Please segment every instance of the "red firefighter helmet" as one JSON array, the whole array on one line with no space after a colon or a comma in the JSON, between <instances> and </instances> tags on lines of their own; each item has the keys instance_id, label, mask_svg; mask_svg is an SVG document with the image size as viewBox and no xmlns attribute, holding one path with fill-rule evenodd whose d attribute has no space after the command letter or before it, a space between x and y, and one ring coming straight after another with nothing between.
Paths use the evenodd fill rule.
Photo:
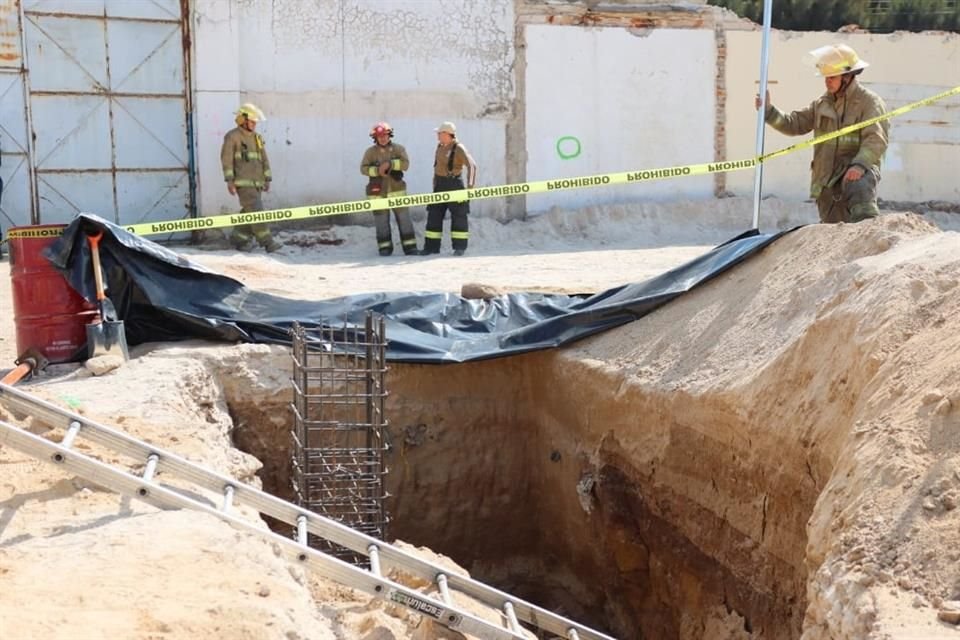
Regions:
<instances>
[{"instance_id":1,"label":"red firefighter helmet","mask_svg":"<svg viewBox=\"0 0 960 640\"><path fill-rule=\"evenodd\" d=\"M393 130L390 124L386 122L381 121L373 125L369 134L374 140L377 136L385 134L391 137L393 136Z\"/></svg>"}]
</instances>

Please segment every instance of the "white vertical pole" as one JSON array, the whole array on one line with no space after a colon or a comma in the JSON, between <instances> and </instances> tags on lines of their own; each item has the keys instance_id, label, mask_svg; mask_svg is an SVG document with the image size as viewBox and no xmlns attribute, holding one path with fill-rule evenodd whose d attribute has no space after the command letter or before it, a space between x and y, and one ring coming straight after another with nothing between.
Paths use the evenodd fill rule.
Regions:
<instances>
[{"instance_id":1,"label":"white vertical pole","mask_svg":"<svg viewBox=\"0 0 960 640\"><path fill-rule=\"evenodd\" d=\"M759 96L761 102L757 117L756 151L754 156L758 157L762 155L764 150L765 112L767 107L766 100L766 94L768 81L769 41L772 11L772 0L764 0L762 43ZM752 229L759 229L759 212L762 184L763 164L758 162L755 169L754 199Z\"/></svg>"}]
</instances>

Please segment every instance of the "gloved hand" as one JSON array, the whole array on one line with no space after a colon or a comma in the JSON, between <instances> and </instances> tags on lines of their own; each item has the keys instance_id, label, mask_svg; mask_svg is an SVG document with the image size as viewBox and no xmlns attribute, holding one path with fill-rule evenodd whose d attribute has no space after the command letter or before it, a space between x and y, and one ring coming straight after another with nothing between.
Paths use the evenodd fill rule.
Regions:
<instances>
[{"instance_id":1,"label":"gloved hand","mask_svg":"<svg viewBox=\"0 0 960 640\"><path fill-rule=\"evenodd\" d=\"M755 109L759 110L761 103L760 96L757 94L755 97ZM765 104L769 107L771 103L771 100L769 91L766 91L765 96Z\"/></svg>"},{"instance_id":2,"label":"gloved hand","mask_svg":"<svg viewBox=\"0 0 960 640\"><path fill-rule=\"evenodd\" d=\"M861 166L857 165L851 165L847 170L844 176L843 181L855 181L861 179L865 173L865 171Z\"/></svg>"}]
</instances>

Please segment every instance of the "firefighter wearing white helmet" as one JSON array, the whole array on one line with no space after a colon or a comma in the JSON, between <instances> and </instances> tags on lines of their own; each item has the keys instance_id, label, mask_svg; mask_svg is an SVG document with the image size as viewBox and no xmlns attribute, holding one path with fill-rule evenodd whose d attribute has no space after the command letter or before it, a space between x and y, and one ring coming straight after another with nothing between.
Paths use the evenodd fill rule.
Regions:
<instances>
[{"instance_id":1,"label":"firefighter wearing white helmet","mask_svg":"<svg viewBox=\"0 0 960 640\"><path fill-rule=\"evenodd\" d=\"M388 122L377 122L370 128L369 135L374 142L365 152L361 161L360 173L368 178L366 192L368 199L394 197L406 195L406 185L403 179L405 171L409 170L409 161L407 153L403 146L393 141L394 131ZM393 209L399 232L402 249L406 255L418 255L416 235L410 216L409 209L404 206ZM393 251L393 245L389 210L374 211L374 218L379 256L390 256Z\"/></svg>"},{"instance_id":2,"label":"firefighter wearing white helmet","mask_svg":"<svg viewBox=\"0 0 960 640\"><path fill-rule=\"evenodd\" d=\"M448 121L440 124L436 129L438 144L435 154L433 184L434 192L440 192L475 188L478 169L475 161L464 145L456 139L456 125ZM427 205L427 221L425 229L423 255L439 254L443 235L443 224L448 208L451 215L451 243L454 255L463 256L468 246L469 236L469 200L458 200L457 201L433 203Z\"/></svg>"},{"instance_id":3,"label":"firefighter wearing white helmet","mask_svg":"<svg viewBox=\"0 0 960 640\"><path fill-rule=\"evenodd\" d=\"M230 194L238 196L242 214L264 210L261 193L269 190L272 177L269 160L262 136L256 132L257 123L267 120L262 111L253 103L244 103L235 113L236 128L226 133L221 150L221 160L224 179ZM230 242L238 249L248 250L255 239L268 253L278 250L282 245L275 241L266 223L259 223L234 227Z\"/></svg>"},{"instance_id":4,"label":"firefighter wearing white helmet","mask_svg":"<svg viewBox=\"0 0 960 640\"><path fill-rule=\"evenodd\" d=\"M888 145L889 122L885 120L815 146L811 172L811 196L816 199L821 222L857 222L878 216L877 192L881 163ZM810 52L807 57L824 79L826 92L806 107L787 114L772 105L767 92L765 121L778 131L787 135L800 135L813 131L817 137L881 115L887 111L880 96L859 84L857 76L870 65L860 58L852 48L844 44L822 46ZM760 99L757 95L756 106L760 107Z\"/></svg>"}]
</instances>

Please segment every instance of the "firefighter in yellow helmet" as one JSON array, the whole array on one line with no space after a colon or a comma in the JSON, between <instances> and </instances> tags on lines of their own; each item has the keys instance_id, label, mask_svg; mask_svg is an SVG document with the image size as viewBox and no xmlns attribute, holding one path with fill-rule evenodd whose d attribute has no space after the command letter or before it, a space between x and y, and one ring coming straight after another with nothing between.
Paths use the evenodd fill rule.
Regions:
<instances>
[{"instance_id":1,"label":"firefighter in yellow helmet","mask_svg":"<svg viewBox=\"0 0 960 640\"><path fill-rule=\"evenodd\" d=\"M811 196L816 199L821 222L857 222L878 216L877 193L881 163L888 145L889 121L885 120L814 146L811 182ZM807 59L824 79L826 92L806 107L787 114L772 105L767 92L765 121L778 131L787 135L800 135L813 131L815 136L820 136L886 113L885 103L877 94L859 84L857 77L869 64L860 58L852 48L844 44L822 46L810 52ZM760 107L760 99L757 95L756 108Z\"/></svg>"},{"instance_id":2,"label":"firefighter in yellow helmet","mask_svg":"<svg viewBox=\"0 0 960 640\"><path fill-rule=\"evenodd\" d=\"M225 135L221 151L222 171L230 194L238 196L242 213L260 211L264 209L260 193L269 191L272 176L269 161L262 136L255 131L258 123L265 120L263 112L253 103L245 103L239 107L235 115L236 127ZM266 223L260 223L234 227L230 242L238 249L249 250L254 239L268 252L274 252L283 246L273 238Z\"/></svg>"},{"instance_id":3,"label":"firefighter in yellow helmet","mask_svg":"<svg viewBox=\"0 0 960 640\"><path fill-rule=\"evenodd\" d=\"M406 185L403 179L404 174L409 168L408 154L403 146L393 141L394 131L387 122L378 122L372 126L369 135L374 142L365 152L361 161L360 172L368 178L366 193L369 199L401 196L406 194ZM393 211L399 231L402 249L406 255L418 255L418 250L415 232L410 216L408 207L393 208ZM381 210L374 213L378 251L381 256L390 256L393 251L393 245L389 210Z\"/></svg>"}]
</instances>

